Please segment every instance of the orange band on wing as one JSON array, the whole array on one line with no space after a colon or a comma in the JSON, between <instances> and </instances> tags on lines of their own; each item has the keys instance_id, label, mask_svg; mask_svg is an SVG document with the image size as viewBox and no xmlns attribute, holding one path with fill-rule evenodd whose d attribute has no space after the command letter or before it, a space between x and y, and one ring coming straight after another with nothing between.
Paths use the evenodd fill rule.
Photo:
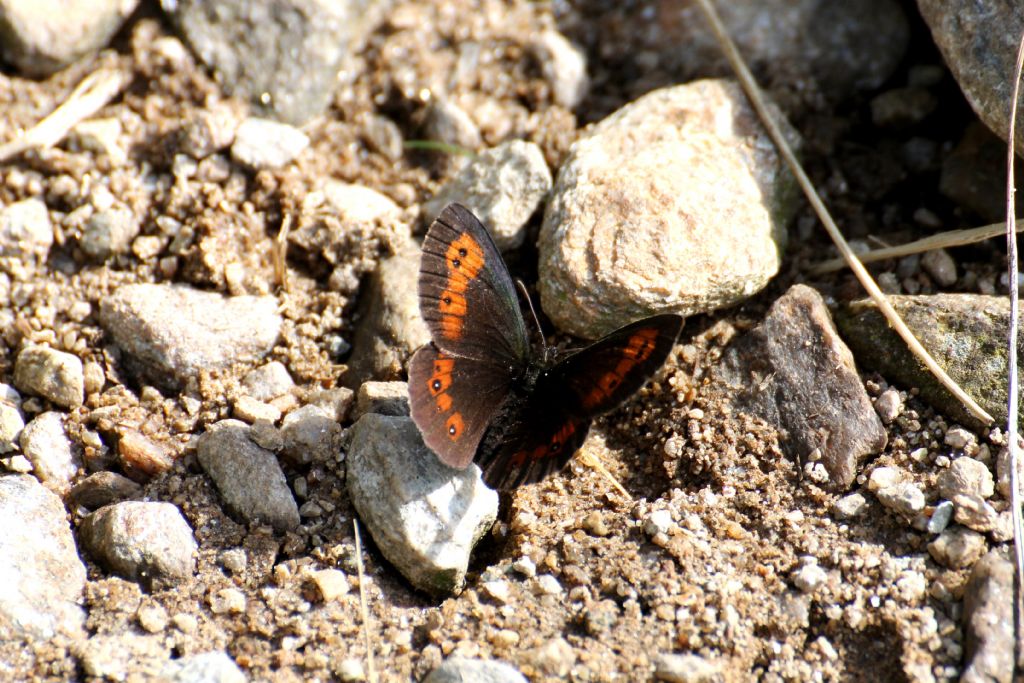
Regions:
<instances>
[{"instance_id":1,"label":"orange band on wing","mask_svg":"<svg viewBox=\"0 0 1024 683\"><path fill-rule=\"evenodd\" d=\"M463 321L468 309L465 293L471 281L476 278L485 265L484 251L478 242L468 234L464 233L450 244L445 253L445 260L447 268L447 281L438 302L438 309L441 315L440 325L442 338L452 340L461 339L463 332Z\"/></svg>"},{"instance_id":2,"label":"orange band on wing","mask_svg":"<svg viewBox=\"0 0 1024 683\"><path fill-rule=\"evenodd\" d=\"M603 403L610 398L634 366L646 360L653 353L658 332L657 328L644 328L636 332L630 337L626 346L622 349L621 358L613 369L602 374L596 385L583 399L584 408L592 409Z\"/></svg>"}]
</instances>

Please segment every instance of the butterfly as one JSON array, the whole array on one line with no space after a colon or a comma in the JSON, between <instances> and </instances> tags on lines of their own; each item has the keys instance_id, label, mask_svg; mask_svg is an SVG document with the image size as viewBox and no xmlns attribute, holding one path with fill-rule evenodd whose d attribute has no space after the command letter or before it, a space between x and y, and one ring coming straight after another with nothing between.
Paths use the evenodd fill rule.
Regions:
<instances>
[{"instance_id":1,"label":"butterfly","mask_svg":"<svg viewBox=\"0 0 1024 683\"><path fill-rule=\"evenodd\" d=\"M504 490L540 480L563 467L583 443L594 417L616 407L641 388L666 360L680 331L683 319L673 314L656 315L622 327L589 346L556 361L532 349L515 287L504 261L484 226L467 208L455 203L447 205L429 228L423 243L418 288L420 309L433 341L419 348L411 358L408 371L411 415L428 447L447 465L461 470L475 461L481 468L486 485Z\"/></svg>"}]
</instances>

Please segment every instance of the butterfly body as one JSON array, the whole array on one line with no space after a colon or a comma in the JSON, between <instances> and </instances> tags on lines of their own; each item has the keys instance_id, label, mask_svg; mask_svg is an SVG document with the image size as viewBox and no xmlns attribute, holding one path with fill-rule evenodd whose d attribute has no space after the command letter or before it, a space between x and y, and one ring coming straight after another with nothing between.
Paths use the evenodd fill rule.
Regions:
<instances>
[{"instance_id":1,"label":"butterfly body","mask_svg":"<svg viewBox=\"0 0 1024 683\"><path fill-rule=\"evenodd\" d=\"M500 255L482 224L466 208L454 203L446 207L431 226L424 241L419 283L420 309L434 340L415 352L409 367L411 413L427 444L445 464L461 469L477 461L489 486L504 489L539 480L564 466L583 442L594 417L617 406L639 389L668 357L683 320L675 315L654 316L621 328L580 351L554 361L532 350L512 280Z\"/></svg>"}]
</instances>

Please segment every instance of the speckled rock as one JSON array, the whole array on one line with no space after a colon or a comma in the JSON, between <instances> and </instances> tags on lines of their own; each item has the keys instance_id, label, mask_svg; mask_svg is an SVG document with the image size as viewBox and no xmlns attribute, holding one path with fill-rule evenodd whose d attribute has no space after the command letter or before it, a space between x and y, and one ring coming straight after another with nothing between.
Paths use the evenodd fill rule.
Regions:
<instances>
[{"instance_id":1,"label":"speckled rock","mask_svg":"<svg viewBox=\"0 0 1024 683\"><path fill-rule=\"evenodd\" d=\"M561 168L546 211L538 243L541 301L545 312L559 328L578 336L593 339L629 322L658 313L692 314L729 306L758 292L777 272L785 244L786 224L795 209L795 186L738 86L730 81L709 80L653 91L610 115L577 140ZM799 146L799 137L783 122L791 143Z\"/></svg>"},{"instance_id":2,"label":"speckled rock","mask_svg":"<svg viewBox=\"0 0 1024 683\"><path fill-rule=\"evenodd\" d=\"M33 77L46 77L86 55L104 46L118 30L137 5L139 0L34 0L28 3L15 0L1 0L0 5L0 50L4 59L14 65L24 74Z\"/></svg>"},{"instance_id":3,"label":"speckled rock","mask_svg":"<svg viewBox=\"0 0 1024 683\"><path fill-rule=\"evenodd\" d=\"M71 636L82 635L86 616L80 605L86 580L86 570L78 555L63 505L58 497L29 475L0 476L0 516L4 521L4 532L0 534L0 574L3 578L5 590L0 591L0 632L11 632L45 640L59 633Z\"/></svg>"},{"instance_id":4,"label":"speckled rock","mask_svg":"<svg viewBox=\"0 0 1024 683\"><path fill-rule=\"evenodd\" d=\"M917 4L921 14L931 31L934 41L971 106L985 124L1003 138L1007 139L1010 102L1013 84L1005 75L1013 72L1019 37L1024 29L1024 6L1013 2L1001 2L980 4L963 0L918 0ZM1024 131L1018 126L1016 143L1019 156L1024 148Z\"/></svg>"},{"instance_id":5,"label":"speckled rock","mask_svg":"<svg viewBox=\"0 0 1024 683\"><path fill-rule=\"evenodd\" d=\"M301 124L320 113L329 104L340 63L372 25L386 3L373 0L351 0L344 2L321 0L277 0L255 3L238 0L219 0L215 5L201 0L162 0L163 9L200 59L214 70L218 80L229 94L249 99L252 104L274 118L294 124Z\"/></svg>"},{"instance_id":6,"label":"speckled rock","mask_svg":"<svg viewBox=\"0 0 1024 683\"><path fill-rule=\"evenodd\" d=\"M957 383L997 420L1005 422L1007 399L1005 380L1007 369L1005 350L1010 306L1006 297L969 294L937 294L916 296L898 295L889 297L890 302L924 346ZM977 425L976 419L912 356L905 343L892 329L871 300L854 302L836 312L835 321L841 333L862 366L877 371L889 380L902 386L919 388L921 397L933 405L942 413L964 424ZM1017 352L1024 355L1024 337ZM1024 389L1024 377L1019 381Z\"/></svg>"},{"instance_id":7,"label":"speckled rock","mask_svg":"<svg viewBox=\"0 0 1024 683\"><path fill-rule=\"evenodd\" d=\"M282 322L275 298L248 296L227 297L178 285L139 284L122 286L101 302L99 319L103 327L124 353L122 359L125 364L159 386L175 391L197 377L200 370L222 368L237 362L253 362L268 353L277 340Z\"/></svg>"},{"instance_id":8,"label":"speckled rock","mask_svg":"<svg viewBox=\"0 0 1024 683\"><path fill-rule=\"evenodd\" d=\"M94 510L104 506L124 500L141 496L143 490L141 486L125 476L109 471L102 471L91 474L80 481L69 491L69 497L72 502L89 510Z\"/></svg>"},{"instance_id":9,"label":"speckled rock","mask_svg":"<svg viewBox=\"0 0 1024 683\"><path fill-rule=\"evenodd\" d=\"M14 401L7 401L0 392L0 455L10 452L18 447L18 440L24 427L24 422L20 407L20 397ZM9 391L17 397L17 392L12 388L8 387Z\"/></svg>"},{"instance_id":10,"label":"speckled rock","mask_svg":"<svg viewBox=\"0 0 1024 683\"><path fill-rule=\"evenodd\" d=\"M531 142L512 140L494 148L484 151L463 167L434 197L424 204L423 214L431 221L451 202L461 203L472 211L484 225L499 249L508 250L520 247L526 236L526 224L552 186L552 176L539 146Z\"/></svg>"},{"instance_id":11,"label":"speckled rock","mask_svg":"<svg viewBox=\"0 0 1024 683\"><path fill-rule=\"evenodd\" d=\"M200 438L198 445L198 458L201 465L214 481L229 510L238 515L248 522L261 522L269 524L279 531L294 529L300 521L297 505L278 462L272 453L253 443L248 436L249 429L245 424L235 420L223 420L215 425Z\"/></svg>"},{"instance_id":12,"label":"speckled rock","mask_svg":"<svg viewBox=\"0 0 1024 683\"><path fill-rule=\"evenodd\" d=\"M286 367L278 361L272 361L249 372L243 379L243 384L249 396L258 401L269 401L290 391L295 384Z\"/></svg>"},{"instance_id":13,"label":"speckled rock","mask_svg":"<svg viewBox=\"0 0 1024 683\"><path fill-rule=\"evenodd\" d=\"M22 432L20 441L23 454L32 462L34 475L43 483L60 495L67 493L75 476L82 465L81 456L68 437L65 431L62 413L49 411L34 417Z\"/></svg>"},{"instance_id":14,"label":"speckled rock","mask_svg":"<svg viewBox=\"0 0 1024 683\"><path fill-rule=\"evenodd\" d=\"M126 631L114 634L96 634L84 641L75 644L74 652L84 673L95 680L125 681L130 678L130 673L144 680L154 680L170 658L170 652L159 636Z\"/></svg>"},{"instance_id":15,"label":"speckled rock","mask_svg":"<svg viewBox=\"0 0 1024 683\"><path fill-rule=\"evenodd\" d=\"M856 369L852 355L838 334L823 300L815 290L802 285L796 285L775 302L762 323L732 344L715 373L722 378L724 397L742 410L758 416L781 429L787 454L801 462L819 461L829 485L841 490L848 489L855 480L859 463L884 448L887 441L886 431L872 405Z\"/></svg>"},{"instance_id":16,"label":"speckled rock","mask_svg":"<svg viewBox=\"0 0 1024 683\"><path fill-rule=\"evenodd\" d=\"M169 503L125 501L101 508L82 521L81 534L83 543L93 557L112 571L128 579L141 580L148 584L173 584L191 577L195 569L197 545L193 537L192 530L177 507Z\"/></svg>"},{"instance_id":17,"label":"speckled rock","mask_svg":"<svg viewBox=\"0 0 1024 683\"><path fill-rule=\"evenodd\" d=\"M417 428L410 418L365 414L352 427L348 453L347 486L351 500L381 552L415 587L433 594L446 594L460 589L464 583L471 549L493 524L497 514L498 495L482 483L479 469L474 465L461 471L444 466L424 444Z\"/></svg>"},{"instance_id":18,"label":"speckled rock","mask_svg":"<svg viewBox=\"0 0 1024 683\"><path fill-rule=\"evenodd\" d=\"M28 346L20 351L16 360L14 374L14 384L21 392L41 396L62 407L73 408L82 405L84 398L84 379L82 362L78 357L72 354L41 346Z\"/></svg>"}]
</instances>

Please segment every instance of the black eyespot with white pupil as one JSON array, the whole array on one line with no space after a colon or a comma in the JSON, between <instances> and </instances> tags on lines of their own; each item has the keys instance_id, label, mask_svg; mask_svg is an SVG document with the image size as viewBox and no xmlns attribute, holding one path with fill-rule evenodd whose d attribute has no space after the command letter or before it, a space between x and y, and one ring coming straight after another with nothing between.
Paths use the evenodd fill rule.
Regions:
<instances>
[{"instance_id":1,"label":"black eyespot with white pupil","mask_svg":"<svg viewBox=\"0 0 1024 683\"><path fill-rule=\"evenodd\" d=\"M450 435L455 435L457 430L455 426L453 425L449 426L449 430L448 430Z\"/></svg>"},{"instance_id":2,"label":"black eyespot with white pupil","mask_svg":"<svg viewBox=\"0 0 1024 683\"><path fill-rule=\"evenodd\" d=\"M431 384L432 388L434 391L438 391L442 388L442 384L440 380L438 379L434 379Z\"/></svg>"}]
</instances>

